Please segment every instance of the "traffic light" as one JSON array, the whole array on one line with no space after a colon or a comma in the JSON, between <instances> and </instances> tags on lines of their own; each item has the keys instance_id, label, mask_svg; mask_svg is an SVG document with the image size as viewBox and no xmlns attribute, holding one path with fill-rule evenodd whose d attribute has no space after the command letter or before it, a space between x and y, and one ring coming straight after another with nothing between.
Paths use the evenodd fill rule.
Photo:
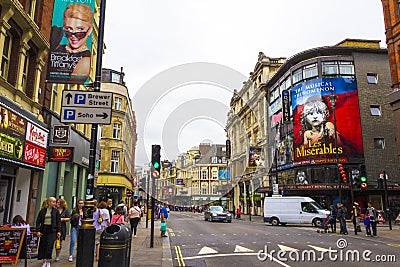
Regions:
<instances>
[{"instance_id":1,"label":"traffic light","mask_svg":"<svg viewBox=\"0 0 400 267\"><path fill-rule=\"evenodd\" d=\"M347 178L346 173L342 164L339 163L338 166L339 172L341 176L343 182L345 183L347 182Z\"/></svg>"},{"instance_id":2,"label":"traffic light","mask_svg":"<svg viewBox=\"0 0 400 267\"><path fill-rule=\"evenodd\" d=\"M160 171L161 164L160 163L160 159L161 157L160 152L161 148L160 145L152 145L152 159L151 164L152 162L152 166L155 170Z\"/></svg>"},{"instance_id":3,"label":"traffic light","mask_svg":"<svg viewBox=\"0 0 400 267\"><path fill-rule=\"evenodd\" d=\"M360 179L360 188L363 189L364 189L368 187L367 178L366 176L361 176Z\"/></svg>"},{"instance_id":4,"label":"traffic light","mask_svg":"<svg viewBox=\"0 0 400 267\"><path fill-rule=\"evenodd\" d=\"M364 189L368 187L368 183L366 174L366 170L365 165L361 165L360 168L360 182L359 187L362 189Z\"/></svg>"}]
</instances>

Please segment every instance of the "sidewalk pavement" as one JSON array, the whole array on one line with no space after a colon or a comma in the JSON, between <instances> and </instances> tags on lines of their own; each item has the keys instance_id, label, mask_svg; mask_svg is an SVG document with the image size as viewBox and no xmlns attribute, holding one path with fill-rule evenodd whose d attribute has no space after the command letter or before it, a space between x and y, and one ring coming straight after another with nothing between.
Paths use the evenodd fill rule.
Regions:
<instances>
[{"instance_id":1,"label":"sidewalk pavement","mask_svg":"<svg viewBox=\"0 0 400 267\"><path fill-rule=\"evenodd\" d=\"M377 224L377 235L374 239L400 247L400 224L395 224L392 221L392 230L389 229L389 225L388 222L384 224ZM356 236L354 233L354 228L351 220L346 220L346 226L350 236ZM263 216L257 215L251 215L251 222L258 223L264 223ZM365 227L361 224L362 233L358 233L357 237L360 237L368 239L372 237L365 237ZM240 220L245 221L250 221L250 216L247 214L242 214ZM317 229L310 224L302 224L301 227L307 227L313 231ZM294 224L292 226L300 226ZM279 227L284 227L283 225ZM336 225L339 226L339 223ZM268 223L265 224L269 225ZM336 234L339 235L341 234Z\"/></svg>"},{"instance_id":2,"label":"sidewalk pavement","mask_svg":"<svg viewBox=\"0 0 400 267\"><path fill-rule=\"evenodd\" d=\"M148 224L148 228L146 228L146 222L144 218L141 219L143 220L138 226L137 237L132 237L131 249L130 266L137 267L172 267L173 265L169 237L163 238L160 235L160 220L154 222L154 232L153 247L150 249L151 229L151 223L149 219ZM69 245L70 239L68 235L62 245L61 253L59 262L55 262L55 250L53 253L53 260L51 264L52 267L67 267L76 266L76 250L77 244L75 244L75 250L73 262L68 262L69 252ZM27 266L32 267L42 267L42 260L35 259L27 259ZM25 259L20 259L17 266L21 267L25 265ZM94 267L98 267L98 262L94 259ZM10 264L4 264L1 266L13 266Z\"/></svg>"}]
</instances>

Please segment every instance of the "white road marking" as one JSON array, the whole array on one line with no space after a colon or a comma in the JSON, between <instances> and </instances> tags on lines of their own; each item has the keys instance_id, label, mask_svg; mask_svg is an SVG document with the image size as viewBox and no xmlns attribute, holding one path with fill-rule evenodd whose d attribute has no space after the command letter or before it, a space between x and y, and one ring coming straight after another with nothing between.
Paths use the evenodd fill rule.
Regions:
<instances>
[{"instance_id":1,"label":"white road marking","mask_svg":"<svg viewBox=\"0 0 400 267\"><path fill-rule=\"evenodd\" d=\"M210 254L214 254L219 252L209 247L205 246L198 252L198 255Z\"/></svg>"},{"instance_id":2,"label":"white road marking","mask_svg":"<svg viewBox=\"0 0 400 267\"><path fill-rule=\"evenodd\" d=\"M277 244L277 245L280 249L282 251L298 251L298 249L293 248L286 246Z\"/></svg>"},{"instance_id":3,"label":"white road marking","mask_svg":"<svg viewBox=\"0 0 400 267\"><path fill-rule=\"evenodd\" d=\"M317 251L322 252L324 252L335 251L333 250L328 249L315 246L311 245L307 245Z\"/></svg>"},{"instance_id":4,"label":"white road marking","mask_svg":"<svg viewBox=\"0 0 400 267\"><path fill-rule=\"evenodd\" d=\"M234 251L235 253L242 252L253 252L255 251L250 249L237 245L236 246Z\"/></svg>"}]
</instances>

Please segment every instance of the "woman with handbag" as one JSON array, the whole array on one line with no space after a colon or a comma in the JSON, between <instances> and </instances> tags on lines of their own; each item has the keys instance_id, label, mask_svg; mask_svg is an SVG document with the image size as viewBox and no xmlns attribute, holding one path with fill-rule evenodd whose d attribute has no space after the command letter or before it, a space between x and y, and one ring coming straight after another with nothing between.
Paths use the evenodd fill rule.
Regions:
<instances>
[{"instance_id":1,"label":"woman with handbag","mask_svg":"<svg viewBox=\"0 0 400 267\"><path fill-rule=\"evenodd\" d=\"M132 232L133 230L134 237L137 237L137 227L141 217L142 212L140 207L137 205L137 201L134 201L132 206L129 211L129 215L128 216L131 227Z\"/></svg>"},{"instance_id":2,"label":"woman with handbag","mask_svg":"<svg viewBox=\"0 0 400 267\"><path fill-rule=\"evenodd\" d=\"M61 219L61 237L56 239L56 247L55 245L56 253L56 257L55 261L57 262L61 260L59 258L62 246L62 241L64 241L66 236L67 228L66 222L70 222L70 216L71 216L69 211L67 208L67 204L65 200L61 198L57 200L56 205L58 211L59 211Z\"/></svg>"},{"instance_id":3,"label":"woman with handbag","mask_svg":"<svg viewBox=\"0 0 400 267\"><path fill-rule=\"evenodd\" d=\"M111 222L111 224L120 223L124 223L125 219L124 218L123 211L123 207L121 206L117 206L116 209L115 213L112 217Z\"/></svg>"}]
</instances>

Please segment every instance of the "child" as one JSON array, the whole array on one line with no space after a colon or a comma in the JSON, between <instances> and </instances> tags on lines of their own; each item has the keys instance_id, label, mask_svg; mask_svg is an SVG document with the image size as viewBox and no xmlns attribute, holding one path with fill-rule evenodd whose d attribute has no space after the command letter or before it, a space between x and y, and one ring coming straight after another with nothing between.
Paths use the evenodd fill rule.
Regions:
<instances>
[{"instance_id":1,"label":"child","mask_svg":"<svg viewBox=\"0 0 400 267\"><path fill-rule=\"evenodd\" d=\"M364 219L364 224L366 228L366 236L371 236L371 230L370 226L371 226L370 220L370 216L368 215L366 215Z\"/></svg>"}]
</instances>

